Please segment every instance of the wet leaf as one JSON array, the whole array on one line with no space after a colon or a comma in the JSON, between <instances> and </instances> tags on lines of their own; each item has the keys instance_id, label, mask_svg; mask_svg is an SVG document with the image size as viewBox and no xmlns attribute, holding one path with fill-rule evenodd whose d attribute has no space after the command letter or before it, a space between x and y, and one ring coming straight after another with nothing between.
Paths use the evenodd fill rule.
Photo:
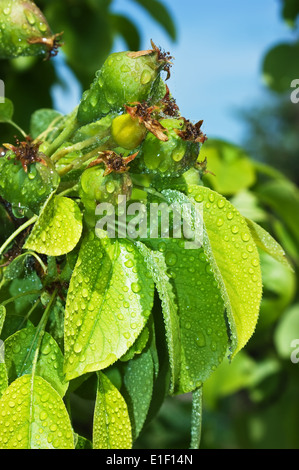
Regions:
<instances>
[{"instance_id":1,"label":"wet leaf","mask_svg":"<svg viewBox=\"0 0 299 470\"><path fill-rule=\"evenodd\" d=\"M58 118L61 114L55 110L47 108L43 108L36 111L31 115L30 126L30 134L33 139L35 139L43 132L48 129L51 123Z\"/></svg>"},{"instance_id":2,"label":"wet leaf","mask_svg":"<svg viewBox=\"0 0 299 470\"><path fill-rule=\"evenodd\" d=\"M222 196L208 188L197 186L189 186L189 199L198 204L202 211L203 221L203 247L210 264L223 298L232 334L231 338L233 355L243 348L253 334L258 319L262 294L262 286L260 262L257 248L244 218L229 201Z\"/></svg>"},{"instance_id":3,"label":"wet leaf","mask_svg":"<svg viewBox=\"0 0 299 470\"><path fill-rule=\"evenodd\" d=\"M67 411L60 395L41 377L28 375L24 375L13 382L5 391L0 400L0 448L5 449L74 449L74 444L73 433Z\"/></svg>"},{"instance_id":4,"label":"wet leaf","mask_svg":"<svg viewBox=\"0 0 299 470\"><path fill-rule=\"evenodd\" d=\"M150 245L155 251L155 255L163 256L165 260L165 267L169 276L169 281L175 293L175 301L178 306L179 330L176 334L180 339L180 369L175 388L175 393L185 393L196 390L205 381L221 362L227 350L228 341L224 311L224 306L219 289L214 277L213 272L202 247L195 249L186 249L184 240L172 239L162 239L160 240L150 240Z\"/></svg>"},{"instance_id":5,"label":"wet leaf","mask_svg":"<svg viewBox=\"0 0 299 470\"><path fill-rule=\"evenodd\" d=\"M180 332L178 310L178 306L169 277L167 273L167 266L163 254L159 252L154 252L141 242L136 242L136 245L140 253L141 253L154 281L157 290L161 301L163 317L164 318L165 330L168 348L171 373L171 387L170 392L173 392L175 387L178 382L181 364L180 345Z\"/></svg>"},{"instance_id":6,"label":"wet leaf","mask_svg":"<svg viewBox=\"0 0 299 470\"><path fill-rule=\"evenodd\" d=\"M47 201L24 246L25 249L30 249L39 253L51 256L58 256L66 254L70 252L75 248L81 237L82 229L82 214L76 202L69 198L52 195Z\"/></svg>"},{"instance_id":7,"label":"wet leaf","mask_svg":"<svg viewBox=\"0 0 299 470\"><path fill-rule=\"evenodd\" d=\"M83 240L79 255L69 287L65 315L65 373L69 379L91 371L99 370L107 367L123 356L135 341L144 327L150 314L153 303L154 286L143 260L133 243L125 239L113 240L96 238L93 232Z\"/></svg>"},{"instance_id":8,"label":"wet leaf","mask_svg":"<svg viewBox=\"0 0 299 470\"><path fill-rule=\"evenodd\" d=\"M128 404L129 413L131 418L133 436L134 440L138 437L144 425L151 402L153 390L154 368L151 352L148 348L140 355L135 357L131 360L124 364L123 371L124 389L123 394Z\"/></svg>"},{"instance_id":9,"label":"wet leaf","mask_svg":"<svg viewBox=\"0 0 299 470\"><path fill-rule=\"evenodd\" d=\"M131 426L127 406L124 399L117 389L103 373L99 372L98 375L98 384L93 425L93 449L130 449L132 446L132 441Z\"/></svg>"},{"instance_id":10,"label":"wet leaf","mask_svg":"<svg viewBox=\"0 0 299 470\"><path fill-rule=\"evenodd\" d=\"M30 326L15 333L5 341L5 359L9 380L11 382L22 375L31 374L33 361L38 345L38 331L34 326ZM65 381L63 371L63 355L57 344L50 334L45 332L41 343L40 350L36 366L35 374L41 376L63 397L68 387L68 382Z\"/></svg>"}]
</instances>

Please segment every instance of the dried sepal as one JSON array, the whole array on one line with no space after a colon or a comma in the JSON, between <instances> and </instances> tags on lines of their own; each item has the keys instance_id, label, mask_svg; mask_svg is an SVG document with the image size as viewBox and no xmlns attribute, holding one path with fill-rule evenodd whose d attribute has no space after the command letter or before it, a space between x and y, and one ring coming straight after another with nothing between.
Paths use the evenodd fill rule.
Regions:
<instances>
[{"instance_id":1,"label":"dried sepal","mask_svg":"<svg viewBox=\"0 0 299 470\"><path fill-rule=\"evenodd\" d=\"M121 154L118 154L112 150L108 150L103 152L99 152L99 157L88 165L87 169L88 168L104 163L106 167L104 174L105 176L113 172L118 173L123 173L129 170L128 164L136 158L138 152L135 153L124 158Z\"/></svg>"},{"instance_id":2,"label":"dried sepal","mask_svg":"<svg viewBox=\"0 0 299 470\"><path fill-rule=\"evenodd\" d=\"M20 142L16 137L16 145L8 144L9 143L2 144L5 148L12 151L15 155L15 159L21 162L23 168L26 173L28 172L28 166L34 163L39 162L46 166L47 166L46 156L39 151L39 148L42 142L33 142L30 136L27 136L25 141Z\"/></svg>"},{"instance_id":3,"label":"dried sepal","mask_svg":"<svg viewBox=\"0 0 299 470\"><path fill-rule=\"evenodd\" d=\"M168 141L168 136L166 135L167 131L160 123L157 119L153 118L151 114L160 109L156 106L148 106L147 103L132 103L133 106L126 106L126 110L130 115L133 119L138 119L139 123L144 125L147 130L157 137L160 141Z\"/></svg>"}]
</instances>

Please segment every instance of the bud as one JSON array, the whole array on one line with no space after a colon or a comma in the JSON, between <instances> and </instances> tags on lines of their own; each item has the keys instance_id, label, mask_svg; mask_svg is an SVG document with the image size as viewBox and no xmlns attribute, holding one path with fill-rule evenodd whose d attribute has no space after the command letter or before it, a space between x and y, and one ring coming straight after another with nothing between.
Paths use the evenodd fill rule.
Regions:
<instances>
[{"instance_id":1,"label":"bud","mask_svg":"<svg viewBox=\"0 0 299 470\"><path fill-rule=\"evenodd\" d=\"M61 46L59 39L62 34L53 34L44 16L37 6L30 0L1 0L0 5L0 59L9 59L21 56L44 56L48 58L57 54L58 47Z\"/></svg>"},{"instance_id":2,"label":"bud","mask_svg":"<svg viewBox=\"0 0 299 470\"><path fill-rule=\"evenodd\" d=\"M160 73L163 68L169 72L169 61L170 57L163 53L153 44L153 49L144 51L132 52L131 51L121 52L111 54L97 73L95 78L89 90L84 93L78 110L78 121L83 124L97 120L112 111L120 112L127 104L146 101L150 96L152 92L154 84L160 77Z\"/></svg>"}]
</instances>

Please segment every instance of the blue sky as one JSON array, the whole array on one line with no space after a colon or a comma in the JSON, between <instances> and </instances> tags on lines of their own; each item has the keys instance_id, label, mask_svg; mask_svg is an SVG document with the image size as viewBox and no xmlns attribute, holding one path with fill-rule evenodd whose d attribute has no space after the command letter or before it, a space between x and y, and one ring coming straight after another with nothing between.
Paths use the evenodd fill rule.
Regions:
<instances>
[{"instance_id":1,"label":"blue sky","mask_svg":"<svg viewBox=\"0 0 299 470\"><path fill-rule=\"evenodd\" d=\"M125 14L133 19L139 26L142 37L142 48L149 49L151 37L161 48L170 51L175 58L171 77L168 83L171 91L177 102L183 115L193 121L204 120L204 131L208 136L224 138L236 143L241 143L244 131L244 126L237 112L262 100L264 86L261 74L261 66L262 58L267 49L279 42L292 39L292 33L280 18L281 0L163 0L173 17L177 27L178 37L174 44L160 26L156 24L134 0L113 0L113 11ZM125 50L127 45L119 39L115 41L114 50ZM78 89L73 88L73 99L77 100Z\"/></svg>"}]
</instances>

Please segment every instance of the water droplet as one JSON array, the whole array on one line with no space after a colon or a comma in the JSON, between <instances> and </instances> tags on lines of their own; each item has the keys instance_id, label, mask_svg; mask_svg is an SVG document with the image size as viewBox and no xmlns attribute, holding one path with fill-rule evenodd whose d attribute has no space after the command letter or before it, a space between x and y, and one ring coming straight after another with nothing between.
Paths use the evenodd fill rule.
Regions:
<instances>
[{"instance_id":1,"label":"water droplet","mask_svg":"<svg viewBox=\"0 0 299 470\"><path fill-rule=\"evenodd\" d=\"M225 205L225 200L223 199L219 199L217 203L218 207L218 208L222 209Z\"/></svg>"},{"instance_id":2,"label":"water droplet","mask_svg":"<svg viewBox=\"0 0 299 470\"><path fill-rule=\"evenodd\" d=\"M241 236L242 240L245 242L249 241L250 237L250 236L247 232L243 232Z\"/></svg>"},{"instance_id":3,"label":"water droplet","mask_svg":"<svg viewBox=\"0 0 299 470\"><path fill-rule=\"evenodd\" d=\"M141 75L140 81L142 85L145 85L151 81L152 77L152 75L149 70L144 70Z\"/></svg>"},{"instance_id":4,"label":"water droplet","mask_svg":"<svg viewBox=\"0 0 299 470\"><path fill-rule=\"evenodd\" d=\"M174 253L169 252L169 253L166 254L165 260L167 265L170 266L174 266L176 264L177 260L177 255Z\"/></svg>"},{"instance_id":5,"label":"water droplet","mask_svg":"<svg viewBox=\"0 0 299 470\"><path fill-rule=\"evenodd\" d=\"M74 352L78 354L82 351L82 347L81 344L77 343L74 345Z\"/></svg>"},{"instance_id":6,"label":"water droplet","mask_svg":"<svg viewBox=\"0 0 299 470\"><path fill-rule=\"evenodd\" d=\"M131 285L131 288L134 293L136 293L140 292L141 288L140 284L138 283L133 282Z\"/></svg>"},{"instance_id":7,"label":"water droplet","mask_svg":"<svg viewBox=\"0 0 299 470\"><path fill-rule=\"evenodd\" d=\"M237 225L233 225L235 226L232 226L231 230L233 234L237 234L239 231L239 227Z\"/></svg>"},{"instance_id":8,"label":"water droplet","mask_svg":"<svg viewBox=\"0 0 299 470\"><path fill-rule=\"evenodd\" d=\"M203 196L201 194L197 194L195 197L195 201L199 203L203 201Z\"/></svg>"}]
</instances>

